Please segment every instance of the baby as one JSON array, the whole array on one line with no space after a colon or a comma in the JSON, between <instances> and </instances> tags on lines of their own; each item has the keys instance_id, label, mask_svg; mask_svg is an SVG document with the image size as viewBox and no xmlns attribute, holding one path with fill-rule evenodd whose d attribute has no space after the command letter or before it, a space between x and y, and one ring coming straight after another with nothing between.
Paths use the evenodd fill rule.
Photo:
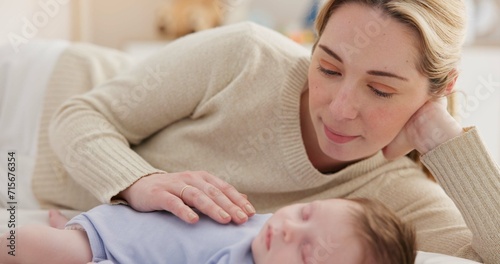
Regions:
<instances>
[{"instance_id":1,"label":"baby","mask_svg":"<svg viewBox=\"0 0 500 264\"><path fill-rule=\"evenodd\" d=\"M0 242L0 263L88 263L169 263L254 263L261 264L282 263L293 264L338 263L345 264L358 263L403 264L414 263L416 252L415 234L412 227L402 222L394 214L381 204L372 200L358 199L332 199L290 205L282 208L273 214L257 214L241 225L228 224L222 225L202 216L197 224L188 224L173 215L163 211L146 213L138 212L125 205L102 205L76 216L67 223L65 230L42 226L23 226L16 231L17 242L15 256L8 254L7 240L8 234L2 236Z\"/></svg>"}]
</instances>

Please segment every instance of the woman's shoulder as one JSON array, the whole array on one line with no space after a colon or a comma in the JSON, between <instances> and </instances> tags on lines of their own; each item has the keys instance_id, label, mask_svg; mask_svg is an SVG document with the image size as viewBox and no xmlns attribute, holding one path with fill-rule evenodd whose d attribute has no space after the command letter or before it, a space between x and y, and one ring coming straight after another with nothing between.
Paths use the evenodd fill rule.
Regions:
<instances>
[{"instance_id":1,"label":"woman's shoulder","mask_svg":"<svg viewBox=\"0 0 500 264\"><path fill-rule=\"evenodd\" d=\"M284 53L297 56L310 55L310 51L306 48L297 43L276 30L266 27L250 21L236 23L222 26L212 29L199 32L195 34L188 35L186 38L191 38L192 41L199 41L203 38L212 42L218 42L225 43L221 46L226 46L231 45L234 49L244 51L247 49L264 49L276 53Z\"/></svg>"},{"instance_id":2,"label":"woman's shoulder","mask_svg":"<svg viewBox=\"0 0 500 264\"><path fill-rule=\"evenodd\" d=\"M60 68L68 73L79 74L76 72L68 72L68 66L75 68L79 68L79 72L88 71L95 75L106 79L111 77L122 71L129 69L136 62L136 58L122 51L115 49L90 43L80 42L71 42L60 55L54 71L55 73Z\"/></svg>"},{"instance_id":3,"label":"woman's shoulder","mask_svg":"<svg viewBox=\"0 0 500 264\"><path fill-rule=\"evenodd\" d=\"M253 39L257 39L264 40L266 43L274 41L278 41L281 43L285 43L289 45L301 46L295 42L281 33L275 30L265 26L256 23L251 21L242 22L226 25L219 28L219 29L224 30L232 31L237 33L246 38Z\"/></svg>"}]
</instances>

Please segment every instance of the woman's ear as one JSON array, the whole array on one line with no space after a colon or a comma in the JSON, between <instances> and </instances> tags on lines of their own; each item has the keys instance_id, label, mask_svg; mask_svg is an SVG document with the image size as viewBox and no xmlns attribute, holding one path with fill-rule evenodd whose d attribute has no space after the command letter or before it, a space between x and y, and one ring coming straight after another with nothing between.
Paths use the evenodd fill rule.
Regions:
<instances>
[{"instance_id":1,"label":"woman's ear","mask_svg":"<svg viewBox=\"0 0 500 264\"><path fill-rule=\"evenodd\" d=\"M458 76L458 72L456 68L455 68L448 74L451 79L451 81L450 81L445 89L444 94L447 95L451 94L453 92Z\"/></svg>"}]
</instances>

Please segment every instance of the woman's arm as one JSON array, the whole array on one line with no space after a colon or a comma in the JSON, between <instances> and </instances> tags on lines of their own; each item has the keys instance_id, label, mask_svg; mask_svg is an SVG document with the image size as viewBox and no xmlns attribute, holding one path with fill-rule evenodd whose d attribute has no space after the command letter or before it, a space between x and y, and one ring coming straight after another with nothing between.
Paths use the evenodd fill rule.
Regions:
<instances>
[{"instance_id":1,"label":"woman's arm","mask_svg":"<svg viewBox=\"0 0 500 264\"><path fill-rule=\"evenodd\" d=\"M463 244L461 249L451 253L478 260L478 256L486 263L500 263L500 226L497 221L500 217L500 169L487 152L475 129L463 130L458 122L447 112L445 100L441 98L440 100L430 100L412 116L396 139L384 149L384 154L390 159L406 153L414 148L422 154L422 161L451 199L458 209L472 235L471 240L466 240L467 236L459 225L450 225L442 227L440 233L450 241L446 243ZM428 215L429 221L436 225L439 221L452 223L453 206L442 205L434 208L434 212ZM432 201L445 200L438 197L427 204L431 206L436 204ZM420 208L425 211L425 205Z\"/></svg>"},{"instance_id":2,"label":"woman's arm","mask_svg":"<svg viewBox=\"0 0 500 264\"><path fill-rule=\"evenodd\" d=\"M241 32L247 25L196 34L168 45L164 49L130 71L99 86L89 92L66 101L56 114L51 125L51 144L65 168L74 180L89 191L102 202L109 202L113 197L133 184L139 186L136 194L125 197L134 208L144 211L166 209L192 222L198 220L190 217L194 211L179 198L182 187L192 185L196 187L195 193L187 203L212 216L220 222L227 222L232 219L240 223L246 221L246 215L252 215L252 210L241 211L250 205L246 199L229 185L218 182L215 177L204 172L185 172L170 174L152 166L130 148L134 145L138 145L145 139L179 120L189 117L200 107L227 86L244 65L246 60L238 58L245 55L244 46L234 46L242 43L245 36ZM169 187L158 193L158 180ZM232 217L230 219L224 214L221 208ZM241 212L248 212L243 217Z\"/></svg>"},{"instance_id":3,"label":"woman's arm","mask_svg":"<svg viewBox=\"0 0 500 264\"><path fill-rule=\"evenodd\" d=\"M473 248L479 255L485 263L500 263L500 226L498 220L500 216L500 170L498 166L489 155L482 142L475 128L467 130L464 135L447 142L430 151L422 157L422 161L431 172L458 208L473 236L471 243Z\"/></svg>"}]
</instances>

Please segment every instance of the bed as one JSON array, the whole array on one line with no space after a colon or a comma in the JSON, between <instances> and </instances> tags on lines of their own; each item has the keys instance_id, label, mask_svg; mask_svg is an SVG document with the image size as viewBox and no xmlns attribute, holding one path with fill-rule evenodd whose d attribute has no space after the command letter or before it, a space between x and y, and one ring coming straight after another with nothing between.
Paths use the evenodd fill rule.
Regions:
<instances>
[{"instance_id":1,"label":"bed","mask_svg":"<svg viewBox=\"0 0 500 264\"><path fill-rule=\"evenodd\" d=\"M39 114L41 111L43 94L51 69L58 57L68 44L64 41L37 41L33 40L22 47L20 53L15 53L9 45L0 45L0 129L0 149L2 157L0 168L0 206L4 209L0 210L0 233L8 232L10 227L18 227L29 224L48 225L48 211L40 208L31 190L31 177L35 163L36 141ZM435 253L419 252L416 263L421 264L471 264L476 262ZM7 187L9 182L6 160L8 151L16 151L17 161L15 184L15 188L9 191ZM79 213L79 211L63 210L63 214L70 218ZM37 87L36 91L31 87Z\"/></svg>"}]
</instances>

